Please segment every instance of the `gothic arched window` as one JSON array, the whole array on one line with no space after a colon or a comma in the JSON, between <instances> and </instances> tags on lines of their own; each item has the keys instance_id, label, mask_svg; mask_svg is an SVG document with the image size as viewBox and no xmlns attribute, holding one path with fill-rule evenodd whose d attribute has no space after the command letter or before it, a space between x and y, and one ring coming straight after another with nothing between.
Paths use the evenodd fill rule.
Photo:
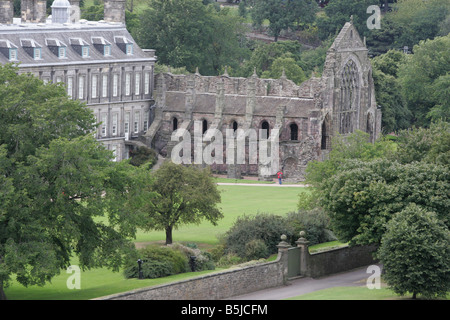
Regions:
<instances>
[{"instance_id":1,"label":"gothic arched window","mask_svg":"<svg viewBox=\"0 0 450 320\"><path fill-rule=\"evenodd\" d=\"M354 60L349 60L342 70L341 73L341 94L340 105L338 108L339 117L338 115L339 123L339 133L344 134L353 132L354 126L354 122L356 119L356 115L355 115L359 101L359 75L358 68Z\"/></svg>"}]
</instances>

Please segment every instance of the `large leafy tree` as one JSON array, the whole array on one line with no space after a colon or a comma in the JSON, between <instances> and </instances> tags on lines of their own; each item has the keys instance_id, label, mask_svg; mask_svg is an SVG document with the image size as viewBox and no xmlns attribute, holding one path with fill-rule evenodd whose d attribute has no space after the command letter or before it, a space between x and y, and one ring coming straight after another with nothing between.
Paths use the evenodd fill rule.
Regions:
<instances>
[{"instance_id":1,"label":"large leafy tree","mask_svg":"<svg viewBox=\"0 0 450 320\"><path fill-rule=\"evenodd\" d=\"M141 47L157 49L159 63L176 67L186 67L188 71L194 72L198 66L200 74L209 75L216 74L224 66L237 66L243 54L244 30L238 16L232 14L226 9L217 10L213 5L205 5L199 0L153 0L149 3L149 7L140 15L141 23L140 28L135 32L136 38Z\"/></svg>"},{"instance_id":2,"label":"large leafy tree","mask_svg":"<svg viewBox=\"0 0 450 320\"><path fill-rule=\"evenodd\" d=\"M443 37L438 37L433 40L424 41L414 47L414 54L408 56L407 62L401 65L398 72L402 89L402 93L406 100L408 108L412 111L414 118L418 125L429 125L431 118L444 118L444 120L449 118L448 91L450 80L449 74L450 70L450 57L448 53L450 50L450 35Z\"/></svg>"},{"instance_id":3,"label":"large leafy tree","mask_svg":"<svg viewBox=\"0 0 450 320\"><path fill-rule=\"evenodd\" d=\"M112 153L99 144L91 135L96 122L90 110L80 102L69 99L62 85L47 84L28 74L17 75L17 68L8 65L0 67L0 248L0 295L4 297L3 289L14 274L22 285L42 285L69 265L72 257L77 254L81 268L105 266L117 269L120 265L123 254L129 247L127 239L135 234L135 223L124 209L133 181L129 165L112 163Z\"/></svg>"},{"instance_id":4,"label":"large leafy tree","mask_svg":"<svg viewBox=\"0 0 450 320\"><path fill-rule=\"evenodd\" d=\"M401 129L405 129L409 127L411 123L412 113L406 106L406 102L401 92L401 89L398 77L398 70L401 64L405 63L407 59L406 54L397 50L391 50L386 53L372 59L373 73L377 103L382 107L382 129L385 133L396 132Z\"/></svg>"},{"instance_id":5,"label":"large leafy tree","mask_svg":"<svg viewBox=\"0 0 450 320\"><path fill-rule=\"evenodd\" d=\"M276 42L281 32L301 23L312 23L315 19L315 13L317 9L317 5L315 1L305 0L254 0L249 2L252 6L251 14L255 24L260 26L266 18L269 22L269 29L274 37L274 41Z\"/></svg>"},{"instance_id":6,"label":"large leafy tree","mask_svg":"<svg viewBox=\"0 0 450 320\"><path fill-rule=\"evenodd\" d=\"M155 195L152 200L143 205L142 210L147 216L144 223L143 228L150 230L164 230L166 234L166 244L172 244L172 230L184 224L198 224L204 219L215 225L220 218L224 217L221 211L217 206L221 199L220 194L215 183L212 179L208 169L200 169L193 166L186 166L174 164L170 161L166 161L153 175L154 181L147 186L148 192Z\"/></svg>"},{"instance_id":7,"label":"large leafy tree","mask_svg":"<svg viewBox=\"0 0 450 320\"><path fill-rule=\"evenodd\" d=\"M392 218L387 225L387 230L383 237L377 255L384 267L384 278L388 285L397 293L401 295L412 293L415 299L418 293L427 298L444 297L450 290L450 231L436 216L433 212L429 212L412 203Z\"/></svg>"}]
</instances>

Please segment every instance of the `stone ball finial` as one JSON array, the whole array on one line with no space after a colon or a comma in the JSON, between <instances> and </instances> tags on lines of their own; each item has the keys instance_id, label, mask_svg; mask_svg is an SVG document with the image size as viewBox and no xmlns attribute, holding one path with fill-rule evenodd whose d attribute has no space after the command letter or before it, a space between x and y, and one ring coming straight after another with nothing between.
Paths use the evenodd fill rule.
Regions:
<instances>
[{"instance_id":1,"label":"stone ball finial","mask_svg":"<svg viewBox=\"0 0 450 320\"><path fill-rule=\"evenodd\" d=\"M287 236L284 234L282 234L280 238L282 241L286 241L287 240Z\"/></svg>"},{"instance_id":2,"label":"stone ball finial","mask_svg":"<svg viewBox=\"0 0 450 320\"><path fill-rule=\"evenodd\" d=\"M306 236L306 232L302 230L302 231L299 232L300 237L304 238Z\"/></svg>"}]
</instances>

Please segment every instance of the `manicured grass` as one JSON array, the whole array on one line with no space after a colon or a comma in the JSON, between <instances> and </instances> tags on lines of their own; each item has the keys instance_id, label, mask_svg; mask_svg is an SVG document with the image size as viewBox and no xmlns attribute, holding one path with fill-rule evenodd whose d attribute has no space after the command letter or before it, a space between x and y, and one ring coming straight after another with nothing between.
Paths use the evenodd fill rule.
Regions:
<instances>
[{"instance_id":1,"label":"manicured grass","mask_svg":"<svg viewBox=\"0 0 450 320\"><path fill-rule=\"evenodd\" d=\"M218 269L210 271L184 273L156 279L125 279L121 272L113 272L104 268L96 269L81 272L80 281L81 289L68 289L66 283L71 275L67 273L63 270L60 275L53 278L52 282L42 287L36 286L31 286L26 288L15 282L4 291L9 300L87 300L136 289L141 288L159 285L171 282L199 276L204 274L221 271Z\"/></svg>"},{"instance_id":2,"label":"manicured grass","mask_svg":"<svg viewBox=\"0 0 450 320\"><path fill-rule=\"evenodd\" d=\"M383 300L406 299L397 295L391 290L382 286L380 289L369 289L365 286L356 286L354 287L337 287L321 290L314 292L287 299L285 300Z\"/></svg>"},{"instance_id":3,"label":"manicured grass","mask_svg":"<svg viewBox=\"0 0 450 320\"><path fill-rule=\"evenodd\" d=\"M237 217L244 215L254 215L258 213L270 213L282 215L295 210L300 192L308 192L308 188L288 187L281 188L273 187L239 186L218 186L222 196L221 207L225 217L219 221L217 227L208 222L204 222L198 226L184 226L177 230L174 230L173 237L174 242L185 242L214 245L218 242L217 235L226 232L233 224ZM113 272L103 268L81 272L81 289L68 289L66 283L68 279L72 274L68 274L63 270L60 275L53 278L51 283L41 287L34 286L26 288L14 281L10 287L5 290L8 299L27 300L70 300L85 300L144 287L151 286L218 271L219 270L183 274L157 279L138 280L134 279L124 279L121 272ZM166 239L163 231L144 232L140 231L137 236L136 242L162 242Z\"/></svg>"},{"instance_id":4,"label":"manicured grass","mask_svg":"<svg viewBox=\"0 0 450 320\"><path fill-rule=\"evenodd\" d=\"M211 244L217 244L219 235L225 233L234 223L239 216L248 215L254 215L258 213L267 213L283 215L296 210L298 199L298 195L302 192L309 192L308 188L288 187L278 188L277 186L271 187L231 186L217 186L221 192L222 201L220 205L224 214L224 218L219 221L217 226L213 226L210 222L205 221L198 225L190 225L182 226L178 229L173 231L173 242L191 242ZM151 231L149 232L139 231L137 235L136 242L146 242L161 241L165 240L165 235L164 231Z\"/></svg>"}]
</instances>

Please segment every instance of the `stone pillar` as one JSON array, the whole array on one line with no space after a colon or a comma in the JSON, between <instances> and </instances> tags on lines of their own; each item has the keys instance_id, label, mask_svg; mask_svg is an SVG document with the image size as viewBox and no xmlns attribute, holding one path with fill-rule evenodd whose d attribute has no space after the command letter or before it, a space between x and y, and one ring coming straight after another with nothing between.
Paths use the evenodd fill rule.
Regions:
<instances>
[{"instance_id":1,"label":"stone pillar","mask_svg":"<svg viewBox=\"0 0 450 320\"><path fill-rule=\"evenodd\" d=\"M13 0L0 0L0 24L12 24L13 22Z\"/></svg>"},{"instance_id":2,"label":"stone pillar","mask_svg":"<svg viewBox=\"0 0 450 320\"><path fill-rule=\"evenodd\" d=\"M282 269L283 275L283 281L284 285L287 281L288 277L288 252L289 248L291 248L290 244L286 242L287 236L283 234L280 238L281 238L281 242L277 245L278 251L278 258L282 266L283 270Z\"/></svg>"},{"instance_id":3,"label":"stone pillar","mask_svg":"<svg viewBox=\"0 0 450 320\"><path fill-rule=\"evenodd\" d=\"M300 249L301 250L300 255L300 274L303 276L310 276L311 273L309 267L309 257L310 257L308 248L309 242L305 237L306 234L305 231L300 231L300 235L299 239L295 242Z\"/></svg>"}]
</instances>

